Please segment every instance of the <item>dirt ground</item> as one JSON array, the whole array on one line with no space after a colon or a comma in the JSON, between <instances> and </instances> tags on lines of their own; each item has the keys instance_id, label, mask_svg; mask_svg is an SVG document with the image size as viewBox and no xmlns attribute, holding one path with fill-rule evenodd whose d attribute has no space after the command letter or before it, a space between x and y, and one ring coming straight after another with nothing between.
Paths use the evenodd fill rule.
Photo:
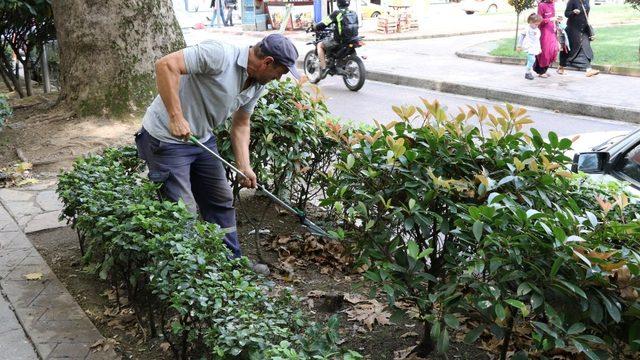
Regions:
<instances>
[{"instance_id":1,"label":"dirt ground","mask_svg":"<svg viewBox=\"0 0 640 360\"><path fill-rule=\"evenodd\" d=\"M238 206L238 229L245 254L257 261L255 236L249 234L256 227L263 230L269 230L269 234L262 235L259 241L263 258L272 265L270 278L280 286L292 286L297 295L306 297L303 305L310 316L318 320L325 320L335 313L340 316L342 337L346 340L345 347L359 351L369 359L394 359L398 352L414 346L422 331L420 323L407 317L392 318L389 325L374 324L371 330L361 323L348 320L348 314L356 304L344 299L369 293L366 282L361 281L363 277L345 263L349 260L343 256L341 245L309 237L297 223L296 219L268 205L265 198L245 194ZM26 99L10 99L14 114L0 132L0 169L22 162L33 163L31 176L37 178L52 178L62 169L68 169L75 158L84 154L99 152L106 147L133 143L132 135L140 126L141 114L132 114L124 119L112 119L105 117L76 118L71 111L56 105L57 94L36 95ZM113 289L89 271L80 259L80 252L75 232L67 228L31 234L30 238L56 274L106 338L115 339L117 349L124 359L171 359L171 353L165 349L161 339L148 339L128 307L117 308ZM487 359L484 351L452 341L448 359ZM379 304L385 305L384 297L378 296ZM265 213L263 223L257 224Z\"/></svg>"}]
</instances>

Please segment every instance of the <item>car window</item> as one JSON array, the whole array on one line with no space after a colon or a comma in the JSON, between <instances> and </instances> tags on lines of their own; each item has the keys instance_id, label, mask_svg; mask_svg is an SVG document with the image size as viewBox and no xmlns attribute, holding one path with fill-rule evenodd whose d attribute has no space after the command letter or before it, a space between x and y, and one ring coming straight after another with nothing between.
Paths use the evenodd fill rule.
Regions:
<instances>
[{"instance_id":1,"label":"car window","mask_svg":"<svg viewBox=\"0 0 640 360\"><path fill-rule=\"evenodd\" d=\"M640 182L640 144L638 144L625 154L625 155L620 161L619 165L616 167L619 172L621 172L635 181Z\"/></svg>"}]
</instances>

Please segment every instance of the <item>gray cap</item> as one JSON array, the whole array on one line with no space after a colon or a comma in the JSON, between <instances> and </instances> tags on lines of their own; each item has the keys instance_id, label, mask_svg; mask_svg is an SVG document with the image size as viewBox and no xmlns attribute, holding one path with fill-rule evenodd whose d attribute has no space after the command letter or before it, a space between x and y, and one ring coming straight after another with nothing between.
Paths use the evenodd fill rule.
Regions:
<instances>
[{"instance_id":1,"label":"gray cap","mask_svg":"<svg viewBox=\"0 0 640 360\"><path fill-rule=\"evenodd\" d=\"M298 51L292 42L286 37L280 34L270 34L263 39L260 46L262 51L265 55L273 57L275 61L287 67L292 75L297 79L301 77L296 68L296 61L298 57Z\"/></svg>"}]
</instances>

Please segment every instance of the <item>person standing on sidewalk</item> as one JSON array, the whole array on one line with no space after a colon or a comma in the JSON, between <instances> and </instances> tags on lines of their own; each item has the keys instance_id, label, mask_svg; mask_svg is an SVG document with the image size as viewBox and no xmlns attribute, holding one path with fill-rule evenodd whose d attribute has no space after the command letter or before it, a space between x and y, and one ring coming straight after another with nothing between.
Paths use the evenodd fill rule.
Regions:
<instances>
[{"instance_id":1,"label":"person standing on sidewalk","mask_svg":"<svg viewBox=\"0 0 640 360\"><path fill-rule=\"evenodd\" d=\"M227 17L225 20L224 25L227 26L233 26L233 17L232 19L233 10L236 8L237 0L224 0L225 6L227 13Z\"/></svg>"},{"instance_id":2,"label":"person standing on sidewalk","mask_svg":"<svg viewBox=\"0 0 640 360\"><path fill-rule=\"evenodd\" d=\"M588 16L590 12L590 6L588 0L569 0L566 7L565 14L567 18L567 26L566 30L569 40L570 50L567 52L564 51L560 53L560 66L558 70L558 74L565 75L565 67L570 66L586 70L586 76L590 77L598 74L600 71L592 69L591 64L594 55L590 43L593 40L589 31L589 27Z\"/></svg>"},{"instance_id":3,"label":"person standing on sidewalk","mask_svg":"<svg viewBox=\"0 0 640 360\"><path fill-rule=\"evenodd\" d=\"M270 34L254 46L237 46L210 40L164 56L156 62L156 81L159 94L148 108L144 116L141 129L136 135L136 144L140 158L147 162L149 180L162 184L160 192L162 197L172 201L183 200L190 211L199 213L205 221L218 224L225 233L224 242L235 258L242 256L236 229L236 214L233 204L233 194L222 163L207 152L186 140L192 135L211 150L217 152L216 138L213 134L212 129L225 123L231 115L230 139L237 167L247 176L239 179L241 186L254 189L257 185L256 176L250 165L249 145L250 139L250 116L267 83L279 79L289 71L295 78L299 76L294 64L299 54L292 42L281 34ZM256 272L262 272L254 265Z\"/></svg>"},{"instance_id":4,"label":"person standing on sidewalk","mask_svg":"<svg viewBox=\"0 0 640 360\"><path fill-rule=\"evenodd\" d=\"M538 5L538 9L537 14L542 17L542 21L539 27L540 31L541 53L536 56L536 60L533 69L540 77L545 78L549 77L547 71L550 65L557 59L559 48L556 33L556 22L562 20L561 18L557 18L555 14L555 0L543 0Z\"/></svg>"},{"instance_id":5,"label":"person standing on sidewalk","mask_svg":"<svg viewBox=\"0 0 640 360\"><path fill-rule=\"evenodd\" d=\"M224 12L222 4L222 0L212 0L211 3L210 7L213 8L212 19L211 17L210 27L222 27L220 26L225 25L225 21ZM216 25L217 22L217 26Z\"/></svg>"},{"instance_id":6,"label":"person standing on sidewalk","mask_svg":"<svg viewBox=\"0 0 640 360\"><path fill-rule=\"evenodd\" d=\"M528 27L527 25L526 31L521 34L517 50L520 51L526 51L527 57L525 78L529 80L534 80L532 68L533 68L537 55L541 54L540 33L539 26L542 21L542 17L536 13L532 13L527 19Z\"/></svg>"}]
</instances>

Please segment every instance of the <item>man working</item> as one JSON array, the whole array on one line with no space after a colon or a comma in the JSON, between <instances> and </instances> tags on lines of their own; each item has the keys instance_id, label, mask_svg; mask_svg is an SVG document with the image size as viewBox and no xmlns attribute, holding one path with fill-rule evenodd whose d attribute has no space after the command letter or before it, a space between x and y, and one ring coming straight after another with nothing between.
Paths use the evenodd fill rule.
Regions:
<instances>
[{"instance_id":1,"label":"man working","mask_svg":"<svg viewBox=\"0 0 640 360\"><path fill-rule=\"evenodd\" d=\"M326 52L333 50L341 44L350 40L358 35L358 21L356 13L348 9L351 0L337 0L338 9L325 18L313 28L317 31L321 31L333 24L334 26L334 32L333 37L327 37L321 42L317 44L317 52L319 57L321 78L325 77L328 71L326 64Z\"/></svg>"},{"instance_id":2,"label":"man working","mask_svg":"<svg viewBox=\"0 0 640 360\"><path fill-rule=\"evenodd\" d=\"M247 177L238 179L241 185L250 188L256 188L256 176L250 166L249 155L250 129L250 117L265 85L289 72L295 77L299 77L294 65L299 53L287 38L279 34L271 34L252 47L239 47L215 41L207 41L167 55L156 62L156 81L159 94L148 108L143 119L142 129L136 134L136 143L140 157L146 161L149 169L149 180L163 184L161 190L162 196L173 201L183 200L191 212L199 211L205 221L218 224L226 233L224 241L235 257L242 256L236 229L236 216L231 188L226 179L223 164L201 148L184 141L192 134L207 147L217 152L216 140L211 128L221 125L232 115L231 140L237 166Z\"/></svg>"}]
</instances>

